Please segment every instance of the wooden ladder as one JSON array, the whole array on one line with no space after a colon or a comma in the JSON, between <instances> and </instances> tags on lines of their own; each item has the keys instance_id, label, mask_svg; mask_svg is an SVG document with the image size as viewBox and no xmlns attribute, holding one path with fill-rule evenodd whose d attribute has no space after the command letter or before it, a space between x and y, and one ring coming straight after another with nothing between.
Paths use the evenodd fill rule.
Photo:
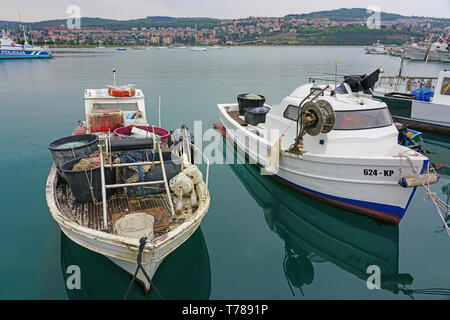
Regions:
<instances>
[{"instance_id":1,"label":"wooden ladder","mask_svg":"<svg viewBox=\"0 0 450 320\"><path fill-rule=\"evenodd\" d=\"M107 201L106 189L120 188L124 187L139 186L159 184L164 183L165 188L169 202L172 219L176 218L175 217L175 212L165 169L164 161L160 143L157 139L154 139L158 150L159 157L159 161L147 161L131 163L105 164L103 156L103 148L104 147L100 146L100 157L101 177L102 195L103 213L103 217L104 229L108 231ZM104 168L123 167L127 167L145 165L154 165L160 163L163 177L163 180L131 183L115 184L105 184L105 175Z\"/></svg>"}]
</instances>

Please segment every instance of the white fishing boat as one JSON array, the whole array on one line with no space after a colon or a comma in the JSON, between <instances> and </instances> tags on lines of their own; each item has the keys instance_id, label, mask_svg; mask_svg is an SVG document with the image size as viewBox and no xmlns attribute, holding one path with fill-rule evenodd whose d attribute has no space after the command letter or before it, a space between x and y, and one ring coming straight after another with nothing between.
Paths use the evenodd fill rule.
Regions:
<instances>
[{"instance_id":1,"label":"white fishing boat","mask_svg":"<svg viewBox=\"0 0 450 320\"><path fill-rule=\"evenodd\" d=\"M413 43L405 46L404 51L405 49L405 57L414 60L440 61L441 59L439 55L439 51L446 51L449 45L441 39L440 40L432 43L427 42Z\"/></svg>"},{"instance_id":2,"label":"white fishing boat","mask_svg":"<svg viewBox=\"0 0 450 320\"><path fill-rule=\"evenodd\" d=\"M190 47L190 51L207 51L207 48L205 47L196 46L191 48Z\"/></svg>"},{"instance_id":3,"label":"white fishing boat","mask_svg":"<svg viewBox=\"0 0 450 320\"><path fill-rule=\"evenodd\" d=\"M357 81L351 76L338 86L332 85L319 85L311 83L299 87L277 105L254 109L246 109L243 103L218 104L220 123L216 123L215 127L234 143L252 162L264 168L263 172L292 187L311 196L341 207L396 224L402 219L415 192L416 186L423 185L419 182L433 183L437 181L437 175L426 175L429 159L425 156L398 144L398 133L386 104L377 100L360 96L358 92L361 86L365 89L372 87L378 78L378 71ZM252 94L246 101L247 105L256 98ZM258 115L261 109L266 109L265 117ZM246 97L239 95L238 100Z\"/></svg>"},{"instance_id":4,"label":"white fishing boat","mask_svg":"<svg viewBox=\"0 0 450 320\"><path fill-rule=\"evenodd\" d=\"M418 130L432 132L445 135L450 136L450 71L445 70L440 72L437 78L422 79L414 81L408 77L400 75L401 76L391 77L391 85L376 87L373 93L373 97L383 101L388 105L395 120L401 122L411 128ZM417 82L419 88L410 88L411 83ZM406 86L401 86L402 82L406 82ZM420 92L428 92L426 95Z\"/></svg>"},{"instance_id":5,"label":"white fishing boat","mask_svg":"<svg viewBox=\"0 0 450 320\"><path fill-rule=\"evenodd\" d=\"M102 89L86 89L85 94L86 121L80 121L74 135L53 141L49 146L55 162L50 171L46 185L46 201L52 216L62 231L73 241L86 248L103 255L132 275L149 291L151 284L151 279L163 259L183 243L195 232L209 208L210 200L208 189L209 161L204 158L207 164L205 176L196 166L194 155L202 154L192 145L184 128L177 139L166 130L146 124L145 103L142 91L128 86L114 86ZM123 140L118 132L125 124L133 132L137 129L140 136L127 136Z\"/></svg>"},{"instance_id":6,"label":"white fishing boat","mask_svg":"<svg viewBox=\"0 0 450 320\"><path fill-rule=\"evenodd\" d=\"M381 45L380 40L378 40L377 43L373 44L373 46L367 47L365 49L365 53L368 54L376 54L374 55L382 54L386 54L388 53L388 49L382 44Z\"/></svg>"}]
</instances>

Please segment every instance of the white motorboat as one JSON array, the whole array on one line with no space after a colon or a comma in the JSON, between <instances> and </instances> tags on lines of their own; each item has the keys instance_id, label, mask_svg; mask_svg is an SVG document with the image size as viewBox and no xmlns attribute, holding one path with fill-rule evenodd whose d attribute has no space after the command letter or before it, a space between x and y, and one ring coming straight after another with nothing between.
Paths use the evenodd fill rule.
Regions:
<instances>
[{"instance_id":1,"label":"white motorboat","mask_svg":"<svg viewBox=\"0 0 450 320\"><path fill-rule=\"evenodd\" d=\"M202 175L195 165L192 150L196 150L183 131L182 139L172 140L173 145L168 144L169 131L149 125L141 125L146 122L144 96L141 89L113 86L105 89L86 89L85 94L86 121L79 121L79 126L72 135L52 142L49 146L55 162L50 171L46 185L46 201L51 214L64 234L79 245L105 256L139 280L148 291L151 286L151 279L163 259L183 243L196 231L209 208L210 200L208 185L209 164L207 159L206 175ZM119 134L112 134L113 128L128 125L133 132L136 125L147 130L148 137L127 136L122 140ZM177 188L177 179L188 170L197 172L196 180L188 180ZM186 192L186 185L191 189Z\"/></svg>"},{"instance_id":2,"label":"white motorboat","mask_svg":"<svg viewBox=\"0 0 450 320\"><path fill-rule=\"evenodd\" d=\"M373 46L365 48L365 53L368 54L376 54L374 55L382 54L386 54L388 53L388 49L383 45L381 44L379 40Z\"/></svg>"},{"instance_id":3,"label":"white motorboat","mask_svg":"<svg viewBox=\"0 0 450 320\"><path fill-rule=\"evenodd\" d=\"M192 47L191 46L190 51L207 51L207 49L208 48L204 47L194 46L196 47Z\"/></svg>"},{"instance_id":4,"label":"white motorboat","mask_svg":"<svg viewBox=\"0 0 450 320\"><path fill-rule=\"evenodd\" d=\"M236 148L244 153L251 162L263 168L262 172L268 174L295 189L311 196L341 207L396 224L402 219L415 192L418 180L432 183L437 181L437 176L425 174L430 159L425 156L398 144L398 131L395 126L388 108L385 103L358 94L360 87L367 89L373 86L378 78L379 69L373 74L357 81L350 77L337 87L330 85L320 86L313 83L303 85L297 88L278 105L270 106L264 105L269 110L264 119L253 121L252 115L257 109L243 111L243 105L232 103L218 105L220 123L216 123L215 127L235 144ZM417 182L409 184L404 182L413 180Z\"/></svg>"}]
</instances>

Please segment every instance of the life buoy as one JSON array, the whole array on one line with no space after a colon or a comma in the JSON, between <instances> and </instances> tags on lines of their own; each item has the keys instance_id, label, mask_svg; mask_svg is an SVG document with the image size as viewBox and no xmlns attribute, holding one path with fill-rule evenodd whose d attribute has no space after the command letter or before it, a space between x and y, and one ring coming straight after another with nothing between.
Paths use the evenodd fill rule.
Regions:
<instances>
[{"instance_id":1,"label":"life buoy","mask_svg":"<svg viewBox=\"0 0 450 320\"><path fill-rule=\"evenodd\" d=\"M115 97L133 97L135 94L135 89L130 87L109 87L108 90L108 94Z\"/></svg>"},{"instance_id":2,"label":"life buoy","mask_svg":"<svg viewBox=\"0 0 450 320\"><path fill-rule=\"evenodd\" d=\"M14 47L15 45L14 41L13 43L12 41L11 46Z\"/></svg>"}]
</instances>

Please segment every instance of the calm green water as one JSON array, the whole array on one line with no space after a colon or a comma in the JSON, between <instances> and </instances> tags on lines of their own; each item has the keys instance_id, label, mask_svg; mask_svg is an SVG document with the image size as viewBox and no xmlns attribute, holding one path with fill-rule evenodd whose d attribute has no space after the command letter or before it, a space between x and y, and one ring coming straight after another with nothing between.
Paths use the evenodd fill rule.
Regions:
<instances>
[{"instance_id":1,"label":"calm green water","mask_svg":"<svg viewBox=\"0 0 450 320\"><path fill-rule=\"evenodd\" d=\"M194 120L202 120L205 129L218 120L216 103L234 102L239 93L253 92L265 95L269 104L277 103L311 76L324 72L334 72L334 61L339 60L339 73L363 74L382 66L388 74L396 74L399 64L399 58L364 55L362 48L234 48L196 52L179 49L118 52L112 49L57 51L55 59L44 61L0 61L1 144L3 151L0 159L2 204L0 230L1 238L0 299L13 299L123 298L130 277L107 259L78 246L62 235L49 213L45 203L44 188L51 161L47 145L52 140L70 134L77 120L84 117L83 88L99 88L111 84L112 70L115 66L120 84L133 83L142 89L147 98L147 111L152 119L157 119L157 97L161 94L163 108L162 121L165 128L175 128L184 123L192 128ZM398 283L410 283L408 289L450 288L450 257L447 252L450 241L432 204L423 200L425 193L419 188L400 227L381 225L369 219L321 203L294 192L266 177L259 176L259 171L250 165L213 165L210 174L211 207L201 226L194 236L164 261L154 279L164 298L221 299L410 299L398 290ZM431 189L448 202L450 181L450 142L439 136L426 136L427 149L437 152L429 157L440 165L441 181ZM435 76L445 66L438 63L418 63L408 62L405 69L407 74ZM368 290L366 286L366 266L372 264L381 265L383 285L381 290ZM67 265L80 265L82 290L67 290L65 284ZM131 294L133 298L158 298L153 294L145 297L138 286ZM448 299L448 297L418 295L414 298Z\"/></svg>"}]
</instances>

